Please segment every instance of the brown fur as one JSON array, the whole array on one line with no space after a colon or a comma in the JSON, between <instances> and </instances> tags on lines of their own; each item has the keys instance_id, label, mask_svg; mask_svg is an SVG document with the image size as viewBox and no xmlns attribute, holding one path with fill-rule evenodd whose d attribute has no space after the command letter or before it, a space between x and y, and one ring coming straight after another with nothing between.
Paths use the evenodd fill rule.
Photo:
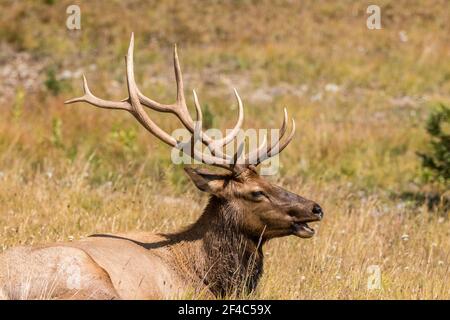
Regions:
<instances>
[{"instance_id":1,"label":"brown fur","mask_svg":"<svg viewBox=\"0 0 450 320\"><path fill-rule=\"evenodd\" d=\"M255 168L257 164L281 152L291 141L295 132L295 122L292 118L292 132L282 141L288 118L286 108L278 141L269 146L263 143L256 149L243 155L243 142L233 157L224 153L223 148L236 138L243 121L243 103L235 90L239 113L237 124L224 139L213 139L202 131L200 103L194 91L194 103L196 107L198 123L194 123L189 113L184 94L182 76L176 46L174 50L174 67L177 86L177 100L172 104L162 104L143 95L137 87L134 77L134 37L132 34L126 58L126 73L129 98L121 101L108 101L94 96L88 87L87 80L83 77L84 96L66 101L66 103L86 102L99 108L125 110L132 114L140 124L156 137L171 147L179 149L182 144L154 123L145 111L144 106L159 112L169 112L175 115L192 135L194 142L198 137L211 153L205 153L193 147L188 155L207 164L227 170L229 174L220 174L189 168L184 169L199 190L210 193L210 200L198 221L185 230L171 234L159 234L139 233L123 235L96 235L73 243L51 244L47 246L14 248L0 255L0 298L46 298L149 299L174 298L190 295L209 297L241 294L255 289L263 269L263 244L270 239L293 234L303 238L310 238L315 232L307 226L307 222L320 220L323 214L321 208L313 202L271 184L259 176Z\"/></svg>"},{"instance_id":2,"label":"brown fur","mask_svg":"<svg viewBox=\"0 0 450 320\"><path fill-rule=\"evenodd\" d=\"M200 189L211 193L209 202L199 219L192 225L181 231L169 234L133 233L120 235L98 234L75 242L51 244L41 246L13 248L0 255L0 297L11 299L37 299L41 298L64 299L161 299L191 297L212 297L237 296L255 289L263 270L263 244L272 238L293 234L303 237L311 236L294 230L293 223L320 220L321 216L312 213L317 204L271 184L249 168L238 176L209 173L201 170L187 169L187 173ZM265 193L254 198L256 191Z\"/></svg>"}]
</instances>

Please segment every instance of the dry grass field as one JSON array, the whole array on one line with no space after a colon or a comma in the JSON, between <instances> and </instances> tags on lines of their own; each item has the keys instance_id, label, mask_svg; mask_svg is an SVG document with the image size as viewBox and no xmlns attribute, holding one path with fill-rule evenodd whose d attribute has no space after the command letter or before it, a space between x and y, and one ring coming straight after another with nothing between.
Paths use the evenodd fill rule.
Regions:
<instances>
[{"instance_id":1,"label":"dry grass field","mask_svg":"<svg viewBox=\"0 0 450 320\"><path fill-rule=\"evenodd\" d=\"M237 87L246 105L245 128L271 128L279 125L282 108L286 106L299 125L296 137L281 155L281 172L270 179L297 193L320 203L326 213L316 236L307 240L292 237L273 240L266 246L265 272L257 291L248 298L261 299L450 299L450 225L448 207L437 201L427 201L429 194L448 195L450 186L427 181L416 152L427 149L428 139L424 127L426 117L437 103L450 103L450 3L446 1L377 1L382 13L382 30L369 30L366 25L368 1L137 1L81 1L81 31L68 31L65 25L67 1L22 1L0 0L0 245L0 251L18 245L78 239L93 233L136 230L173 231L194 221L206 200L185 177L182 168L171 164L169 149L144 131L128 113L99 110L84 104L64 105L64 100L81 94L81 72L85 73L96 95L118 100L126 96L124 57L131 31L136 35L135 66L137 81L147 96L169 102L175 95L171 58L172 45L177 42L185 79L186 93L195 88L200 95L209 125L220 128L231 127L236 117L232 88ZM382 280L381 289L368 290L370 265L380 266ZM153 118L169 132L179 126L171 115L154 114Z\"/></svg>"}]
</instances>

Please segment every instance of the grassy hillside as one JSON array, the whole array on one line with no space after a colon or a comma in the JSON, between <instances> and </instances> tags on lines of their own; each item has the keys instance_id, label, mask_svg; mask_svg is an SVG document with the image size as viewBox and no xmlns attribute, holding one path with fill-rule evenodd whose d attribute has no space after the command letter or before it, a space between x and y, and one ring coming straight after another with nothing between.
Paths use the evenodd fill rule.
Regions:
<instances>
[{"instance_id":1,"label":"grassy hillside","mask_svg":"<svg viewBox=\"0 0 450 320\"><path fill-rule=\"evenodd\" d=\"M416 201L432 193L444 197L449 186L425 182L416 152L425 148L428 142L423 120L438 102L450 104L450 5L448 1L390 1L380 1L383 30L368 30L366 24L368 1L137 1L81 1L81 31L68 31L65 25L67 7L72 1L22 1L0 0L0 249L16 245L75 239L96 232L120 232L130 230L172 231L195 220L207 198L193 189L180 167L171 165L169 149L146 133L129 114L96 109L85 104L65 106L62 101L81 94L81 73L85 73L95 94L110 99L121 99L126 96L124 59L131 31L136 36L135 65L136 77L142 91L152 98L165 102L174 100L175 88L171 59L172 45L177 42L185 80L186 94L196 88L204 108L209 109L211 125L222 128L231 127L236 118L232 87L238 88L246 108L245 128L270 128L279 126L284 105L299 124L296 138L282 154L280 174L269 179L322 204L326 215L317 236L310 240L284 238L268 243L265 275L254 298L450 298L450 283L442 280L449 276L450 224L446 205ZM368 265L379 265L382 273L383 290L367 290ZM152 118L169 132L180 126L172 116L152 113ZM184 209L186 203L193 209L187 213Z\"/></svg>"}]
</instances>

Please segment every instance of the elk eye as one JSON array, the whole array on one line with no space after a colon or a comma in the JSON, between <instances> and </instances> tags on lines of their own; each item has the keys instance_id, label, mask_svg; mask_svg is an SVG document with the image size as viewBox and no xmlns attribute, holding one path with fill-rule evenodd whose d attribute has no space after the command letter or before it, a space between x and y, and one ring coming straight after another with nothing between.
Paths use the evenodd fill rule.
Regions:
<instances>
[{"instance_id":1,"label":"elk eye","mask_svg":"<svg viewBox=\"0 0 450 320\"><path fill-rule=\"evenodd\" d=\"M255 198L260 198L266 195L265 194L265 193L261 191L252 191L251 194L252 197Z\"/></svg>"}]
</instances>

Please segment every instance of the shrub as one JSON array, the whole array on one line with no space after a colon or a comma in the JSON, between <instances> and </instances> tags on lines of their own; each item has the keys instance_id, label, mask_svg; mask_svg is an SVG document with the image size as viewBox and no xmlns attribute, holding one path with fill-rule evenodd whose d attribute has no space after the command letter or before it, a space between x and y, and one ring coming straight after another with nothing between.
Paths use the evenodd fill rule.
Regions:
<instances>
[{"instance_id":1,"label":"shrub","mask_svg":"<svg viewBox=\"0 0 450 320\"><path fill-rule=\"evenodd\" d=\"M56 73L54 69L51 68L47 70L45 85L47 89L52 95L56 96L60 93L62 88L61 83L56 77Z\"/></svg>"},{"instance_id":2,"label":"shrub","mask_svg":"<svg viewBox=\"0 0 450 320\"><path fill-rule=\"evenodd\" d=\"M431 113L426 123L426 130L430 136L430 144L426 153L418 153L418 154L422 161L422 165L425 170L427 179L440 181L445 184L450 181L450 132L449 134L450 126L450 108L443 104L440 104L438 108Z\"/></svg>"}]
</instances>

